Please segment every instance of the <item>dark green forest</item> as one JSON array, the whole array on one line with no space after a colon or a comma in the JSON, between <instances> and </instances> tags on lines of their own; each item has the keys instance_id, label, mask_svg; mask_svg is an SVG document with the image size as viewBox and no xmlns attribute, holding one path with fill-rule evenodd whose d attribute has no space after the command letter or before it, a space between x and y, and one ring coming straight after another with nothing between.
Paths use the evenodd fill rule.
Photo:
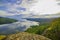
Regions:
<instances>
[{"instance_id":1,"label":"dark green forest","mask_svg":"<svg viewBox=\"0 0 60 40\"><path fill-rule=\"evenodd\" d=\"M17 21L17 20L6 18L0 17L0 25L3 24L7 24L12 23Z\"/></svg>"}]
</instances>

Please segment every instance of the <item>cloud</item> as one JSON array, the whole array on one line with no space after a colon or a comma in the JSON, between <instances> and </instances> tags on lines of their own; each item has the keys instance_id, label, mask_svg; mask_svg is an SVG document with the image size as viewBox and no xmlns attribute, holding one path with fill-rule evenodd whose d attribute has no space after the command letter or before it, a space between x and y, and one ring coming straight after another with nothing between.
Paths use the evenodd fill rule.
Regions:
<instances>
[{"instance_id":1,"label":"cloud","mask_svg":"<svg viewBox=\"0 0 60 40\"><path fill-rule=\"evenodd\" d=\"M22 14L29 14L30 12L29 13L30 4L34 2L31 0L0 0L0 4L2 4L0 6L0 10L2 10L8 13L9 14L19 15Z\"/></svg>"},{"instance_id":2,"label":"cloud","mask_svg":"<svg viewBox=\"0 0 60 40\"><path fill-rule=\"evenodd\" d=\"M34 4L34 5L30 7L30 11L34 13L35 14L41 14L39 15L48 14L54 14L60 12L60 6L58 5L57 4L55 0L38 0L38 2Z\"/></svg>"},{"instance_id":3,"label":"cloud","mask_svg":"<svg viewBox=\"0 0 60 40\"><path fill-rule=\"evenodd\" d=\"M11 16L15 14L9 14L5 11L1 11L0 9L0 16L6 17L4 16Z\"/></svg>"},{"instance_id":4,"label":"cloud","mask_svg":"<svg viewBox=\"0 0 60 40\"><path fill-rule=\"evenodd\" d=\"M5 0L0 0L0 5L1 3L0 8L1 11L2 9L7 12L8 12L9 15L9 12L13 14L15 13L16 14L17 13L18 14L22 12L23 11L25 11L24 7L20 7L19 5L21 4L22 0L7 0L3 1ZM6 7L6 8L5 9L5 7ZM18 10L18 8L19 8L19 9Z\"/></svg>"},{"instance_id":5,"label":"cloud","mask_svg":"<svg viewBox=\"0 0 60 40\"><path fill-rule=\"evenodd\" d=\"M30 13L38 15L36 14L40 15L39 14L41 15L46 14L54 14L58 12L60 12L60 6L58 6L55 0L7 0L3 1L5 0L0 0L0 4L2 4L0 6L5 6L2 8L1 7L0 10L2 10L3 9L3 10L7 12L9 14L19 15L20 14L30 14ZM5 8L4 10L3 8L6 7Z\"/></svg>"},{"instance_id":6,"label":"cloud","mask_svg":"<svg viewBox=\"0 0 60 40\"><path fill-rule=\"evenodd\" d=\"M4 10L9 13L15 14L19 15L17 14L29 14L29 12L30 14L29 9L32 4L33 3L37 1L35 0L4 0L6 1L2 0L0 2L5 5L1 5L7 8Z\"/></svg>"},{"instance_id":7,"label":"cloud","mask_svg":"<svg viewBox=\"0 0 60 40\"><path fill-rule=\"evenodd\" d=\"M7 7L8 9L6 10L13 13L17 13L18 14L23 12L27 10L26 9L25 7L20 7L19 5L15 4L11 5L13 4L8 4Z\"/></svg>"}]
</instances>

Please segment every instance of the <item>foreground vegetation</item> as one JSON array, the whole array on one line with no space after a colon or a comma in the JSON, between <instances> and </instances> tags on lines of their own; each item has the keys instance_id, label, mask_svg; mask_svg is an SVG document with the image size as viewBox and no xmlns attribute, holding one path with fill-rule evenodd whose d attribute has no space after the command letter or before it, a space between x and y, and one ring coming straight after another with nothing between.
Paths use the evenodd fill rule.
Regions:
<instances>
[{"instance_id":1,"label":"foreground vegetation","mask_svg":"<svg viewBox=\"0 0 60 40\"><path fill-rule=\"evenodd\" d=\"M4 35L0 35L0 40L2 40L7 36Z\"/></svg>"},{"instance_id":2,"label":"foreground vegetation","mask_svg":"<svg viewBox=\"0 0 60 40\"><path fill-rule=\"evenodd\" d=\"M7 24L12 23L17 21L17 20L6 18L0 17L0 25L3 24Z\"/></svg>"},{"instance_id":3,"label":"foreground vegetation","mask_svg":"<svg viewBox=\"0 0 60 40\"><path fill-rule=\"evenodd\" d=\"M60 18L53 20L50 26L49 25L49 29L48 27L44 32L43 35L53 40L60 40Z\"/></svg>"},{"instance_id":4,"label":"foreground vegetation","mask_svg":"<svg viewBox=\"0 0 60 40\"><path fill-rule=\"evenodd\" d=\"M27 32L37 34L42 35L49 38L53 40L60 40L60 18L58 18L54 19L51 23L48 24L50 25L46 24L48 25L44 24L46 25L33 26L25 31Z\"/></svg>"},{"instance_id":5,"label":"foreground vegetation","mask_svg":"<svg viewBox=\"0 0 60 40\"><path fill-rule=\"evenodd\" d=\"M45 30L46 29L48 28L49 24L48 25L46 24L40 24L42 25L35 26L31 26L31 28L29 28L24 32L27 32L35 34L40 34L41 35Z\"/></svg>"}]
</instances>

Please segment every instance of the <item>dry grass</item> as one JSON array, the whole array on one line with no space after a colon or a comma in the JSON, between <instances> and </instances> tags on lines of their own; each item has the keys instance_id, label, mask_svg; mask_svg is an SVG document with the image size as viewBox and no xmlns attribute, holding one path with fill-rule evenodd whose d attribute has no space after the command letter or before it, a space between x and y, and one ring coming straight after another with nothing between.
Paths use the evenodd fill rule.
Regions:
<instances>
[{"instance_id":1,"label":"dry grass","mask_svg":"<svg viewBox=\"0 0 60 40\"><path fill-rule=\"evenodd\" d=\"M8 36L5 40L51 40L45 37L40 35L32 34L24 32L20 33L14 34Z\"/></svg>"},{"instance_id":2,"label":"dry grass","mask_svg":"<svg viewBox=\"0 0 60 40\"><path fill-rule=\"evenodd\" d=\"M6 36L2 35L0 35L0 40L4 39Z\"/></svg>"}]
</instances>

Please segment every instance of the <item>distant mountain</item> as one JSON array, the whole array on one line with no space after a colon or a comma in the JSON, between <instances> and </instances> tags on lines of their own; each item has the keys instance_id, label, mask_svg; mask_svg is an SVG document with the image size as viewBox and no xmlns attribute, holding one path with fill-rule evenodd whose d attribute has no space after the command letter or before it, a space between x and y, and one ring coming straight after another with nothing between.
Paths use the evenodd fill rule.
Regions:
<instances>
[{"instance_id":1,"label":"distant mountain","mask_svg":"<svg viewBox=\"0 0 60 40\"><path fill-rule=\"evenodd\" d=\"M30 21L35 21L40 23L41 24L49 23L54 19L56 18L24 18Z\"/></svg>"},{"instance_id":2,"label":"distant mountain","mask_svg":"<svg viewBox=\"0 0 60 40\"><path fill-rule=\"evenodd\" d=\"M28 14L20 14L20 15L8 16L8 18L16 19L20 21L26 21L26 19L31 21L35 21L44 23L45 21L45 23L49 22L55 18L56 18L60 17L60 13L56 14L52 14L40 15Z\"/></svg>"},{"instance_id":3,"label":"distant mountain","mask_svg":"<svg viewBox=\"0 0 60 40\"><path fill-rule=\"evenodd\" d=\"M17 20L6 18L0 17L0 24L7 24L12 23L17 21Z\"/></svg>"},{"instance_id":4,"label":"distant mountain","mask_svg":"<svg viewBox=\"0 0 60 40\"><path fill-rule=\"evenodd\" d=\"M16 19L20 20L20 18L56 18L60 17L60 14L49 14L41 15L29 14L22 14L18 15L8 16L5 17Z\"/></svg>"},{"instance_id":5,"label":"distant mountain","mask_svg":"<svg viewBox=\"0 0 60 40\"><path fill-rule=\"evenodd\" d=\"M5 17L12 18L18 19L21 18L26 18L31 16L33 15L27 14L22 14L18 15L8 16Z\"/></svg>"}]
</instances>

